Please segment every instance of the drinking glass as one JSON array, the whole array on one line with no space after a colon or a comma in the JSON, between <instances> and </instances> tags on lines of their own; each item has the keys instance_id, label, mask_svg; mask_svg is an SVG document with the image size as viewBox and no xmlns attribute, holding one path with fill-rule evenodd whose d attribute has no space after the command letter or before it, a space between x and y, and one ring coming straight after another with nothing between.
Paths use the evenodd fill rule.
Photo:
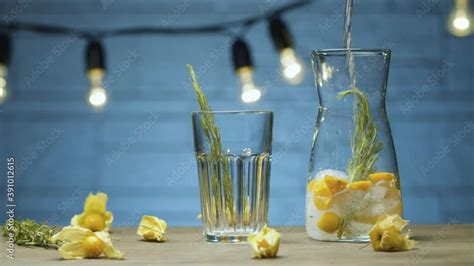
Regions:
<instances>
[{"instance_id":1,"label":"drinking glass","mask_svg":"<svg viewBox=\"0 0 474 266\"><path fill-rule=\"evenodd\" d=\"M391 51L387 49L333 49L313 51L312 56L315 78L319 99L319 112L317 117L309 169L306 199L306 230L309 236L318 240L333 241L369 241L368 232L379 217L386 214L402 214L402 205L397 162L390 127L385 108L385 99Z\"/></svg>"},{"instance_id":2,"label":"drinking glass","mask_svg":"<svg viewBox=\"0 0 474 266\"><path fill-rule=\"evenodd\" d=\"M203 233L206 240L212 242L237 242L245 240L247 236L258 232L267 224L268 216L268 201L270 185L270 174L273 118L273 113L269 111L222 111L220 112L194 112L192 116L195 151L197 163L200 192ZM212 133L214 138L210 138L209 125L206 121L206 116L213 119L217 133ZM212 140L212 139L220 139L220 145L216 145Z\"/></svg>"}]
</instances>

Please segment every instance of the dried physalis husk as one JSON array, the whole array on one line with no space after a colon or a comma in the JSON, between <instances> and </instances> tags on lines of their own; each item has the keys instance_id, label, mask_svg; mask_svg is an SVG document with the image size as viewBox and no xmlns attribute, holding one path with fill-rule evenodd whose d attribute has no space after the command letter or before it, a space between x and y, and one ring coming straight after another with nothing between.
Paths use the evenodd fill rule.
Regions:
<instances>
[{"instance_id":1,"label":"dried physalis husk","mask_svg":"<svg viewBox=\"0 0 474 266\"><path fill-rule=\"evenodd\" d=\"M100 192L94 194L90 193L87 197L84 204L84 209L83 213L72 216L71 223L72 226L85 228L95 232L96 231L109 231L113 221L113 215L111 211L107 211L106 207L108 198L107 194Z\"/></svg>"},{"instance_id":2,"label":"dried physalis husk","mask_svg":"<svg viewBox=\"0 0 474 266\"><path fill-rule=\"evenodd\" d=\"M102 231L94 232L86 228L73 226L65 227L50 239L55 243L60 243L58 250L63 259L74 259L95 258L100 258L103 254L106 258L115 259L124 259L124 253L115 248L113 245L108 232Z\"/></svg>"},{"instance_id":3,"label":"dried physalis husk","mask_svg":"<svg viewBox=\"0 0 474 266\"><path fill-rule=\"evenodd\" d=\"M380 217L369 232L370 237L372 246L375 251L395 251L412 250L416 242L409 239L409 232L404 234L400 233L407 224L408 224L408 220L403 220L397 213L392 215L384 215Z\"/></svg>"},{"instance_id":4,"label":"dried physalis husk","mask_svg":"<svg viewBox=\"0 0 474 266\"><path fill-rule=\"evenodd\" d=\"M276 257L279 249L281 235L275 230L266 226L261 230L261 231L254 235L248 236L248 243L252 246L253 250L254 258L272 258Z\"/></svg>"},{"instance_id":5,"label":"dried physalis husk","mask_svg":"<svg viewBox=\"0 0 474 266\"><path fill-rule=\"evenodd\" d=\"M167 225L165 221L154 216L144 215L139 225L137 232L138 235L142 236L145 240L162 242L166 241L165 237L166 229Z\"/></svg>"}]
</instances>

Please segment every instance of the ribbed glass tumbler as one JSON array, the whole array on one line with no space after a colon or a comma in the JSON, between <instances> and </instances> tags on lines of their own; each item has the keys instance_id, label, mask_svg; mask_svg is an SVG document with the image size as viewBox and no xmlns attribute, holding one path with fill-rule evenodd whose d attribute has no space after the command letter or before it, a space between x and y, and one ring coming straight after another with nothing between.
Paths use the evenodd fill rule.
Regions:
<instances>
[{"instance_id":1,"label":"ribbed glass tumbler","mask_svg":"<svg viewBox=\"0 0 474 266\"><path fill-rule=\"evenodd\" d=\"M192 117L195 149L198 171L203 229L205 240L213 242L237 242L245 240L247 236L258 232L267 224L268 216L268 201L270 185L270 174L273 118L273 113L269 111L225 111L221 112L193 112ZM210 130L209 119L214 120L215 130Z\"/></svg>"}]
</instances>

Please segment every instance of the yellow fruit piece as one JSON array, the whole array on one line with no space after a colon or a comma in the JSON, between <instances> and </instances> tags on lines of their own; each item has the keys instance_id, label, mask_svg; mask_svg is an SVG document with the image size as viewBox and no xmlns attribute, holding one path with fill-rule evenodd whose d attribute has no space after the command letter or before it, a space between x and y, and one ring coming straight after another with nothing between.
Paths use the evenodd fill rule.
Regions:
<instances>
[{"instance_id":1,"label":"yellow fruit piece","mask_svg":"<svg viewBox=\"0 0 474 266\"><path fill-rule=\"evenodd\" d=\"M82 248L86 257L89 258L97 258L103 253L105 244L104 243L104 242L94 235L92 235L85 238L84 239L82 243Z\"/></svg>"},{"instance_id":2,"label":"yellow fruit piece","mask_svg":"<svg viewBox=\"0 0 474 266\"><path fill-rule=\"evenodd\" d=\"M84 227L72 226L65 227L59 232L52 236L50 240L54 243L59 243L58 251L63 259L69 259L98 258L103 254L106 258L117 259L123 259L124 254L115 248L114 247L110 238L110 234L105 231L100 231L94 232Z\"/></svg>"},{"instance_id":3,"label":"yellow fruit piece","mask_svg":"<svg viewBox=\"0 0 474 266\"><path fill-rule=\"evenodd\" d=\"M326 175L325 178L324 177L326 187L330 190L332 194L334 194L346 188L348 181L344 179L342 179L332 176Z\"/></svg>"},{"instance_id":4,"label":"yellow fruit piece","mask_svg":"<svg viewBox=\"0 0 474 266\"><path fill-rule=\"evenodd\" d=\"M93 231L101 231L105 229L105 223L103 218L102 215L95 213L88 213L84 218L84 227L89 229Z\"/></svg>"},{"instance_id":5,"label":"yellow fruit piece","mask_svg":"<svg viewBox=\"0 0 474 266\"><path fill-rule=\"evenodd\" d=\"M315 194L313 194L313 201L315 205L318 210L326 210L330 208L331 202L331 198L327 197L324 197L318 196Z\"/></svg>"},{"instance_id":6,"label":"yellow fruit piece","mask_svg":"<svg viewBox=\"0 0 474 266\"><path fill-rule=\"evenodd\" d=\"M165 221L154 216L144 215L143 215L142 219L139 225L137 232L138 235L142 236L145 240L152 241L162 242L167 241L165 237L167 225Z\"/></svg>"},{"instance_id":7,"label":"yellow fruit piece","mask_svg":"<svg viewBox=\"0 0 474 266\"><path fill-rule=\"evenodd\" d=\"M316 188L318 180L314 179L310 181L307 186L308 191L312 191Z\"/></svg>"},{"instance_id":8,"label":"yellow fruit piece","mask_svg":"<svg viewBox=\"0 0 474 266\"><path fill-rule=\"evenodd\" d=\"M331 196L340 191L344 189L348 183L348 181L332 176L327 175L321 179L315 179L311 181L308 185L308 190L313 192L313 200L315 205L317 209L321 210L325 210L329 209L332 201Z\"/></svg>"},{"instance_id":9,"label":"yellow fruit piece","mask_svg":"<svg viewBox=\"0 0 474 266\"><path fill-rule=\"evenodd\" d=\"M373 181L371 182L383 181L389 181L393 180L395 176L393 173L383 172L377 172L379 173L375 173L369 174L369 178Z\"/></svg>"},{"instance_id":10,"label":"yellow fruit piece","mask_svg":"<svg viewBox=\"0 0 474 266\"><path fill-rule=\"evenodd\" d=\"M409 223L405 220L403 220L399 215L395 214L393 215L384 215L380 217L376 224L372 228L369 232L370 237L372 246L375 251L391 251L410 250L414 248L416 241L409 239L409 233L403 234L402 233L403 228Z\"/></svg>"},{"instance_id":11,"label":"yellow fruit piece","mask_svg":"<svg viewBox=\"0 0 474 266\"><path fill-rule=\"evenodd\" d=\"M347 188L354 190L362 190L367 192L371 186L372 185L371 181L358 181L350 183L347 186Z\"/></svg>"},{"instance_id":12,"label":"yellow fruit piece","mask_svg":"<svg viewBox=\"0 0 474 266\"><path fill-rule=\"evenodd\" d=\"M322 215L319 218L317 222L317 226L322 230L328 233L332 233L336 231L339 228L340 224L340 217L334 213L332 212L327 212Z\"/></svg>"},{"instance_id":13,"label":"yellow fruit piece","mask_svg":"<svg viewBox=\"0 0 474 266\"><path fill-rule=\"evenodd\" d=\"M108 195L99 191L96 195L90 193L87 197L84 204L84 209L83 213L79 214L73 216L71 220L71 225L73 226L85 228L89 229L93 231L109 231L113 221L113 215L111 211L107 211L106 207L108 199Z\"/></svg>"},{"instance_id":14,"label":"yellow fruit piece","mask_svg":"<svg viewBox=\"0 0 474 266\"><path fill-rule=\"evenodd\" d=\"M261 231L254 235L248 236L247 241L251 245L253 249L253 253L255 258L272 258L276 257L278 252L280 243L281 235L274 229L265 226Z\"/></svg>"},{"instance_id":15,"label":"yellow fruit piece","mask_svg":"<svg viewBox=\"0 0 474 266\"><path fill-rule=\"evenodd\" d=\"M312 193L313 191L313 200L315 205L317 209L322 210L327 210L330 206L331 197L332 193L331 192L327 187L325 183L324 179L317 179L319 180L314 180L309 183L308 188Z\"/></svg>"}]
</instances>

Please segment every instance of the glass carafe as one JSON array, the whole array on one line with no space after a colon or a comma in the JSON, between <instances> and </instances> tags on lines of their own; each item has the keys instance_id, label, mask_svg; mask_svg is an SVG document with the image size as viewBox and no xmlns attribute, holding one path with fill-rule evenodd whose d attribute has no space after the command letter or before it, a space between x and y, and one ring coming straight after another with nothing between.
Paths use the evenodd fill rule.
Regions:
<instances>
[{"instance_id":1,"label":"glass carafe","mask_svg":"<svg viewBox=\"0 0 474 266\"><path fill-rule=\"evenodd\" d=\"M402 205L397 162L390 128L385 109L386 88L391 51L387 49L333 49L313 51L312 58L315 78L319 99L319 108L310 161L306 197L306 231L311 238L327 241L369 241L368 232L379 217L385 214L402 214Z\"/></svg>"}]
</instances>

